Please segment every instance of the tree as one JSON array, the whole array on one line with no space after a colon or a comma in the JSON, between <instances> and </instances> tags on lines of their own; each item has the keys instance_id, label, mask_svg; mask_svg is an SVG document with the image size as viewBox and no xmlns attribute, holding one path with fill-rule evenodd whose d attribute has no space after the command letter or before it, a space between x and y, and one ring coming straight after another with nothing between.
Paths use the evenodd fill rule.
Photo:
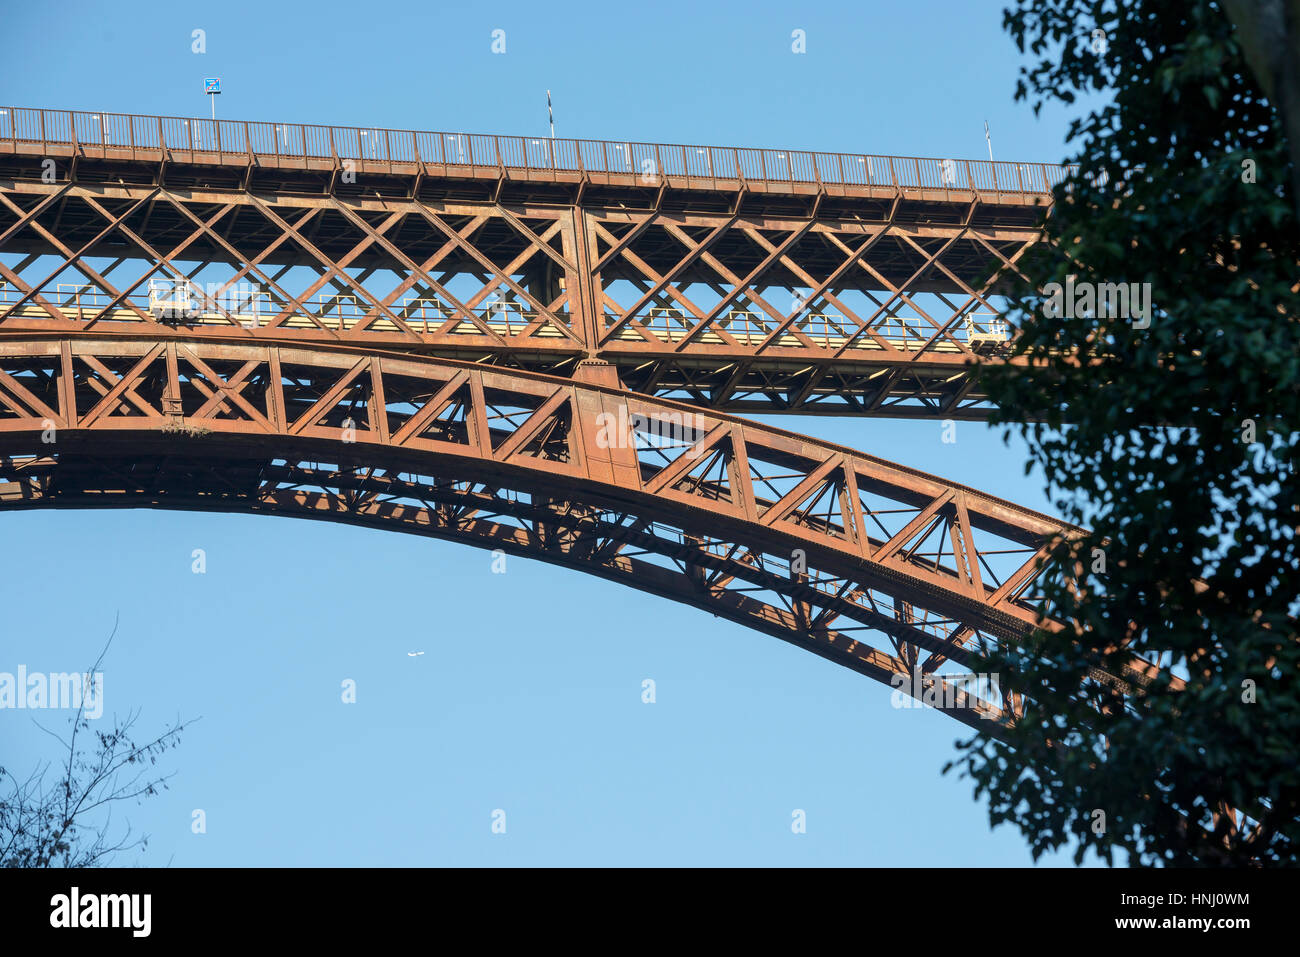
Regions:
<instances>
[{"instance_id":1,"label":"tree","mask_svg":"<svg viewBox=\"0 0 1300 957\"><path fill-rule=\"evenodd\" d=\"M67 758L60 764L57 782L46 785L52 763L41 765L21 781L0 765L0 782L7 784L7 792L0 796L0 867L92 867L110 864L120 852L147 846L147 835L133 837L129 824L115 836L111 808L122 802L142 800L165 788L169 775L157 775L154 771L158 757L179 744L181 734L188 723L175 722L147 743L137 745L130 735L140 712L134 711L119 719L115 714L108 730L99 730L86 715L86 696L83 692L77 712L69 720L70 732L66 739L42 727L61 744ZM113 634L83 679L83 686L99 671L112 640Z\"/></svg>"},{"instance_id":2,"label":"tree","mask_svg":"<svg viewBox=\"0 0 1300 957\"><path fill-rule=\"evenodd\" d=\"M1041 629L1019 648L987 648L979 663L1028 698L1004 743L980 736L961 743L957 766L989 801L990 822L1018 826L1035 854L1072 845L1077 862L1092 848L1102 860L1150 864L1297 863L1300 844L1300 668L1296 450L1300 416L1300 231L1285 126L1251 69L1231 20L1210 0L1020 0L1004 13L1004 26L1031 61L1022 68L1016 99L1074 104L1081 94L1106 94L1105 104L1074 119L1068 135L1079 171L1056 189L1043 243L1011 279L1012 317L1022 330L1013 349L1030 368L987 365L980 374L998 408L992 420L1023 436L1061 514L1092 531L1055 544L1041 607L1060 630ZM1160 666L1159 678L1139 681L1132 670L1144 660ZM1132 295L1150 292L1149 320L1133 314ZM1090 289L1102 297L1070 309L1069 293Z\"/></svg>"},{"instance_id":3,"label":"tree","mask_svg":"<svg viewBox=\"0 0 1300 957\"><path fill-rule=\"evenodd\" d=\"M1223 7L1237 28L1237 38L1247 62L1265 96L1274 103L1289 144L1293 197L1300 211L1300 0L1223 0Z\"/></svg>"}]
</instances>

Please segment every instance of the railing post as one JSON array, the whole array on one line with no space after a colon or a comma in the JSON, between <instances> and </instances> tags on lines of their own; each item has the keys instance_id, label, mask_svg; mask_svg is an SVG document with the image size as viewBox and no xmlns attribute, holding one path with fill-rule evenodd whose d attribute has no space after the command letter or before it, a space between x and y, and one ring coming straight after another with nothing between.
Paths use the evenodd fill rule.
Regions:
<instances>
[{"instance_id":1,"label":"railing post","mask_svg":"<svg viewBox=\"0 0 1300 957\"><path fill-rule=\"evenodd\" d=\"M214 120L216 144L216 150L219 158L223 151L222 146L220 124L221 120Z\"/></svg>"},{"instance_id":2,"label":"railing post","mask_svg":"<svg viewBox=\"0 0 1300 957\"><path fill-rule=\"evenodd\" d=\"M162 118L158 116L157 120L158 124L158 137L160 152L162 152L165 158L167 151L163 127Z\"/></svg>"}]
</instances>

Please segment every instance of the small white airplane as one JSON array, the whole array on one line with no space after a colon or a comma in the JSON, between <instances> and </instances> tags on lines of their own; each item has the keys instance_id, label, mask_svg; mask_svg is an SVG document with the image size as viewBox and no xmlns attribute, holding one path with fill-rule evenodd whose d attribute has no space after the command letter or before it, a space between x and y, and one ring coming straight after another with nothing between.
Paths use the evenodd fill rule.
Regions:
<instances>
[{"instance_id":1,"label":"small white airplane","mask_svg":"<svg viewBox=\"0 0 1300 957\"><path fill-rule=\"evenodd\" d=\"M418 652L407 652L408 657L413 657L423 655L426 653L423 650Z\"/></svg>"}]
</instances>

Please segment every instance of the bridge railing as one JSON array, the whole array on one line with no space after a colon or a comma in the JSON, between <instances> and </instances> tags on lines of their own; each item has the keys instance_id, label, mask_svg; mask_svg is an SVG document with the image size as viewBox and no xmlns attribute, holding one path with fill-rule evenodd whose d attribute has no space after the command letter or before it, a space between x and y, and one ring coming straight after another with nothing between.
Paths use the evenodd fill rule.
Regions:
<instances>
[{"instance_id":1,"label":"bridge railing","mask_svg":"<svg viewBox=\"0 0 1300 957\"><path fill-rule=\"evenodd\" d=\"M10 310L25 320L45 321L51 318L42 301L79 322L101 315L114 322L144 322L131 306L158 317L158 304L183 304L179 311L196 323L226 323L225 314L258 323L289 309L287 328L312 328L312 318L340 331L350 329L374 311L372 305L353 293L321 292L301 300L304 312L277 293L242 285L218 287L176 277L159 277L137 285L119 299L92 282L46 284L28 293L0 279L0 317ZM919 316L889 315L871 322L868 336L857 323L835 312L811 312L801 315L780 338L779 345L801 345L794 332L823 349L846 349L856 353L878 349L877 336L887 339L897 350L919 352L936 333L936 327ZM955 351L961 342L972 348L1007 344L1013 332L998 312L970 310L947 325L947 337L933 345L933 352ZM744 347L760 346L771 338L775 320L765 313L732 308L718 315L696 343L721 344L720 332ZM387 305L390 311L418 332L431 333L462 317L462 311L435 295L410 293ZM540 317L533 306L510 300L497 300L477 305L470 311L496 332L510 337L520 333ZM697 318L680 308L651 306L639 315L639 325L660 341L677 343L689 336ZM481 331L467 322L452 329L454 335L477 335ZM373 327L384 332L397 329L389 319L375 318ZM610 325L623 317L606 306L605 321ZM620 338L639 342L639 333L626 328Z\"/></svg>"},{"instance_id":2,"label":"bridge railing","mask_svg":"<svg viewBox=\"0 0 1300 957\"><path fill-rule=\"evenodd\" d=\"M29 108L0 109L0 143L78 146L94 155L133 158L142 151L165 151L298 160L351 160L536 172L681 177L702 184L717 180L903 188L958 189L1005 193L1046 193L1073 173L1074 167L1042 164L744 148L473 134L48 110Z\"/></svg>"}]
</instances>

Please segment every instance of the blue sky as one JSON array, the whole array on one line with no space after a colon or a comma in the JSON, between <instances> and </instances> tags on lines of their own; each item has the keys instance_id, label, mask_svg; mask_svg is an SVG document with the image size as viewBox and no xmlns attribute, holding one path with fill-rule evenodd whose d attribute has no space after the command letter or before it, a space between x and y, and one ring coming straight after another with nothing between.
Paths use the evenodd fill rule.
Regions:
<instances>
[{"instance_id":1,"label":"blue sky","mask_svg":"<svg viewBox=\"0 0 1300 957\"><path fill-rule=\"evenodd\" d=\"M166 793L122 813L152 840L139 862L154 865L1026 865L1032 860L1014 831L991 831L968 782L939 771L967 729L933 711L891 709L889 689L774 639L611 583L512 557L505 575L491 574L489 553L420 538L283 518L126 511L0 513L0 598L7 610L0 671L73 671L91 662L119 614L121 627L104 670L109 710L139 709L142 734L177 716L199 719L165 763L175 774ZM0 105L208 116L201 78L222 76L219 116L241 119L532 135L546 133L546 89L552 90L558 136L984 159L987 118L997 159L1055 163L1065 156L1063 115L1012 103L1018 55L1000 28L1001 4L983 2L548 4L315 3L291 8L234 1L186 10L173 3L64 3L56 42L46 9L28 3L5 12L8 55L0 64ZM1025 476L1023 446L978 423L958 423L956 444L940 442L940 422L785 419L773 423L865 450L1050 512L1039 475ZM20 772L53 751L27 712L0 711L0 761ZM340 703L341 679L357 680L357 704ZM191 574L192 549L207 551L207 574ZM791 834L792 810L807 812L807 834ZM207 54L191 53L192 30L206 30ZM642 679L656 680L657 703L641 703ZM194 808L206 812L207 834L190 833ZM492 30L505 30L506 55L491 54ZM806 31L807 54L791 53L793 30ZM506 811L506 834L491 834L491 813ZM41 722L61 731L63 715L47 711Z\"/></svg>"}]
</instances>

